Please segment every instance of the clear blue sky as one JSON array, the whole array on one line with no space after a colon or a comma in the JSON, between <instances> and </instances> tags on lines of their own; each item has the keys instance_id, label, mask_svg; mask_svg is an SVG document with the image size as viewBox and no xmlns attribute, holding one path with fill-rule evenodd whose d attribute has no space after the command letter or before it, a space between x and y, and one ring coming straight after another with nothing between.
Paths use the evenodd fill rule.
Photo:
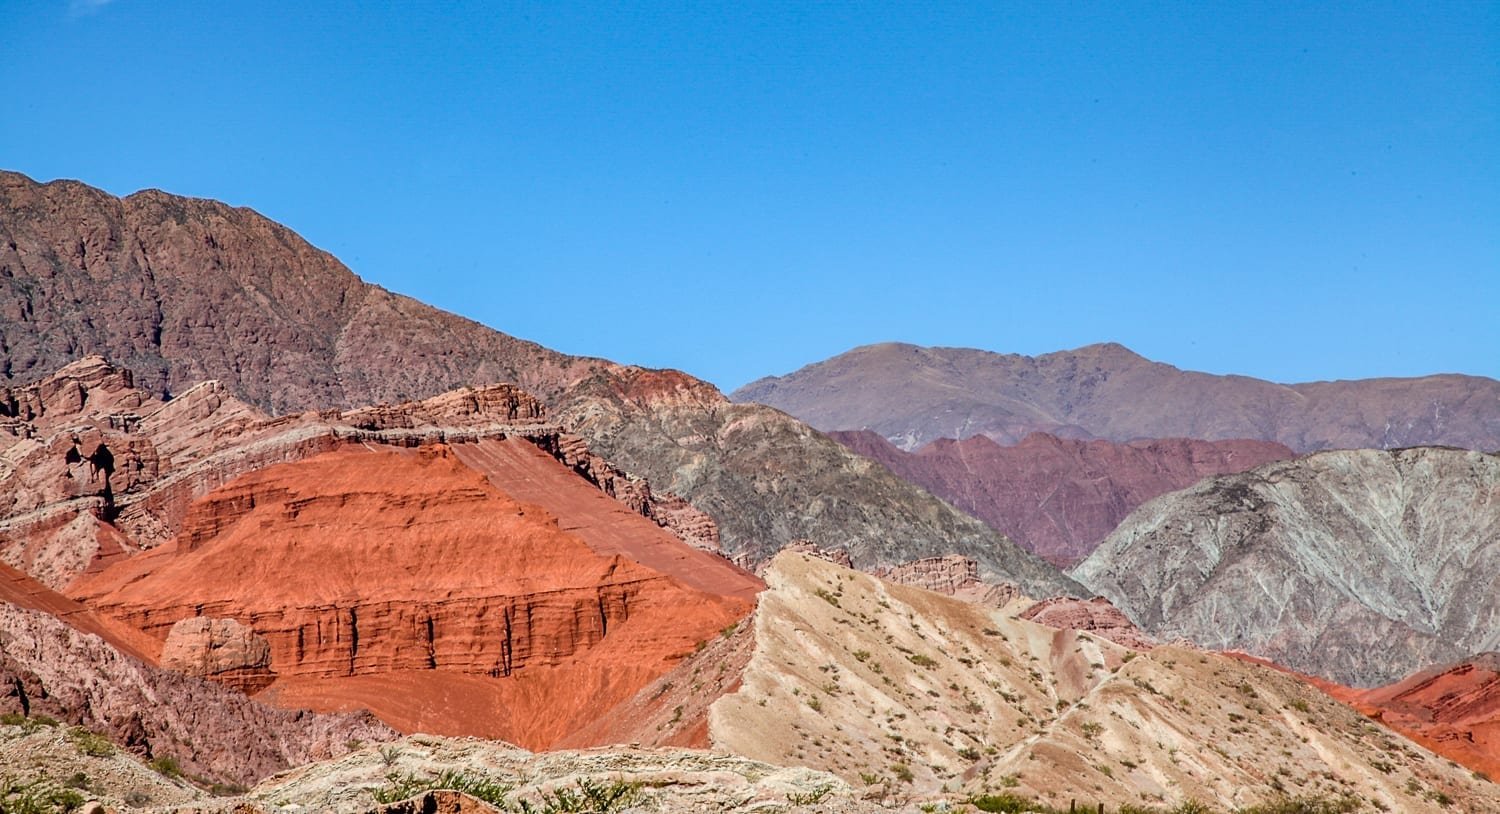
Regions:
<instances>
[{"instance_id":1,"label":"clear blue sky","mask_svg":"<svg viewBox=\"0 0 1500 814\"><path fill-rule=\"evenodd\" d=\"M333 252L366 279L562 350L690 371L728 389L868 342L891 340L1035 353L1112 340L1181 367L1291 381L1453 371L1500 377L1500 3L947 3L407 4L0 0L0 165L43 179L74 177L122 195L146 186L253 207Z\"/></svg>"}]
</instances>

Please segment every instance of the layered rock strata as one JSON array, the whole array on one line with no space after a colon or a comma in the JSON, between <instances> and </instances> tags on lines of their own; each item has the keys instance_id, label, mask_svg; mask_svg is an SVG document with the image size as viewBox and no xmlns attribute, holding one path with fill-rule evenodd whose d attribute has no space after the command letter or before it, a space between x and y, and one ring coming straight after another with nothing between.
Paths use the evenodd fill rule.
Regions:
<instances>
[{"instance_id":1,"label":"layered rock strata","mask_svg":"<svg viewBox=\"0 0 1500 814\"><path fill-rule=\"evenodd\" d=\"M955 552L977 559L986 575L1022 584L1033 595L1081 592L1078 586L986 526L861 459L777 410L731 403L710 385L674 371L654 371L561 354L366 284L329 255L250 210L148 190L122 199L72 181L39 184L16 173L0 173L0 342L0 387L35 382L82 353L102 353L135 371L137 385L157 397L180 394L203 380L217 379L230 392L267 411L285 413L419 399L465 386L510 381L547 403L554 419L614 465L684 499L715 521L725 552L761 562L794 538L846 546L862 568ZM691 538L711 539L700 518L675 501L660 514ZM86 320L79 317L77 302L89 303Z\"/></svg>"},{"instance_id":2,"label":"layered rock strata","mask_svg":"<svg viewBox=\"0 0 1500 814\"><path fill-rule=\"evenodd\" d=\"M399 727L496 737L542 747L631 692L749 610L759 583L721 558L683 545L660 528L597 491L527 441L492 439L456 447L477 452L495 447L519 457L512 468L471 469L449 445L409 448L352 446L247 474L194 503L174 541L85 577L70 589L75 597L158 640L167 640L183 621L201 617L234 618L270 644L269 670L277 676L266 696L280 703L335 710L357 702ZM554 484L558 514L509 496L495 482L526 488L529 481ZM413 697L463 691L471 699L446 711L417 702ZM552 715L537 715L533 704L557 703ZM605 512L605 522L591 521L590 504Z\"/></svg>"}]
</instances>

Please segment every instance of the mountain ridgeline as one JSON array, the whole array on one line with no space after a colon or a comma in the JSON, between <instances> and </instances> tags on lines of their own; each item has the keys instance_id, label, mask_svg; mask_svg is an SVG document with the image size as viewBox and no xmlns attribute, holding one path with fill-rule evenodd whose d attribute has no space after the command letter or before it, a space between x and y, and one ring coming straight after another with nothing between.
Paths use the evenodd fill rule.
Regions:
<instances>
[{"instance_id":1,"label":"mountain ridgeline","mask_svg":"<svg viewBox=\"0 0 1500 814\"><path fill-rule=\"evenodd\" d=\"M763 560L794 539L847 548L859 566L890 564L937 554L960 553L978 560L988 576L1016 583L1032 594L1079 593L1079 586L1000 534L778 411L757 405L731 403L711 385L674 371L655 371L562 354L365 283L330 255L249 209L149 190L121 198L73 181L40 184L18 173L0 173L0 387L34 382L86 354L100 354L135 372L139 387L166 396L211 378L258 407L280 413L426 398L459 386L511 381L543 401L551 418L586 437L594 451L657 488L683 496L717 520L726 552L753 561Z\"/></svg>"},{"instance_id":2,"label":"mountain ridgeline","mask_svg":"<svg viewBox=\"0 0 1500 814\"><path fill-rule=\"evenodd\" d=\"M892 343L860 347L781 377L760 379L731 394L733 401L766 404L788 412L823 431L871 429L907 451L941 438L963 438L983 434L1003 443L1015 443L1038 430L1065 437L1129 441L1142 438L1253 439L1278 442L1300 453L1332 448L1392 448L1422 445L1444 445L1491 451L1500 450L1500 381L1457 374L1282 385L1243 376L1223 376L1187 371L1143 358L1118 344L1100 344L1033 357L959 348L932 348Z\"/></svg>"}]
</instances>

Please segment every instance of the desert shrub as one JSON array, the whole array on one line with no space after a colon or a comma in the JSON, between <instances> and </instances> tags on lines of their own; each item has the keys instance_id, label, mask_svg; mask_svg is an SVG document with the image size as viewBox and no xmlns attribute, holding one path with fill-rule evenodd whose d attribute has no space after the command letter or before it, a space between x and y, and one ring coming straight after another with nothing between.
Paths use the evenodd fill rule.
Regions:
<instances>
[{"instance_id":1,"label":"desert shrub","mask_svg":"<svg viewBox=\"0 0 1500 814\"><path fill-rule=\"evenodd\" d=\"M410 774L403 776L393 773L387 775L387 786L370 790L376 803L387 804L402 801L431 790L448 790L457 791L504 809L509 808L508 795L511 790L510 786L485 777L472 775L460 771L448 770L434 776L425 778Z\"/></svg>"},{"instance_id":2,"label":"desert shrub","mask_svg":"<svg viewBox=\"0 0 1500 814\"><path fill-rule=\"evenodd\" d=\"M171 778L180 778L182 775L182 770L179 762L173 757L169 755L162 755L153 758L147 764L149 768L164 776Z\"/></svg>"},{"instance_id":3,"label":"desert shrub","mask_svg":"<svg viewBox=\"0 0 1500 814\"><path fill-rule=\"evenodd\" d=\"M101 734L90 731L81 727L75 727L69 731L69 736L80 754L92 757L108 757L113 755L117 750L114 744Z\"/></svg>"},{"instance_id":4,"label":"desert shrub","mask_svg":"<svg viewBox=\"0 0 1500 814\"><path fill-rule=\"evenodd\" d=\"M618 780L605 783L582 777L573 788L559 788L543 794L535 805L527 801L518 801L515 810L523 814L612 814L633 806L641 797L640 784Z\"/></svg>"},{"instance_id":5,"label":"desert shrub","mask_svg":"<svg viewBox=\"0 0 1500 814\"><path fill-rule=\"evenodd\" d=\"M87 799L74 789L56 785L44 779L26 782L7 777L0 780L0 814L66 814L80 808Z\"/></svg>"},{"instance_id":6,"label":"desert shrub","mask_svg":"<svg viewBox=\"0 0 1500 814\"><path fill-rule=\"evenodd\" d=\"M1311 797L1289 798L1240 809L1236 814L1349 814L1360 810L1361 804L1357 798L1347 796L1335 798L1315 798Z\"/></svg>"},{"instance_id":7,"label":"desert shrub","mask_svg":"<svg viewBox=\"0 0 1500 814\"><path fill-rule=\"evenodd\" d=\"M830 785L819 785L811 791L803 793L789 793L787 796L788 803L794 805L815 805L819 803L831 792L833 787Z\"/></svg>"}]
</instances>

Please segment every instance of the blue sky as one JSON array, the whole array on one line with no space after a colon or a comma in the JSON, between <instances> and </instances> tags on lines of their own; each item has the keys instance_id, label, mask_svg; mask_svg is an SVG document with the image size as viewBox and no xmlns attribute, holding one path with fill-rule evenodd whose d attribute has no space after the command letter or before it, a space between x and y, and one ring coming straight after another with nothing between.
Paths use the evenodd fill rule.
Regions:
<instances>
[{"instance_id":1,"label":"blue sky","mask_svg":"<svg viewBox=\"0 0 1500 814\"><path fill-rule=\"evenodd\" d=\"M729 388L870 342L892 340L1036 353L1110 340L1181 367L1293 381L1452 371L1500 377L1500 3L870 3L494 4L218 3L129 0L1 1L0 165L42 179L74 177L122 195L147 186L254 207L334 253L366 279L561 350L685 370Z\"/></svg>"}]
</instances>

